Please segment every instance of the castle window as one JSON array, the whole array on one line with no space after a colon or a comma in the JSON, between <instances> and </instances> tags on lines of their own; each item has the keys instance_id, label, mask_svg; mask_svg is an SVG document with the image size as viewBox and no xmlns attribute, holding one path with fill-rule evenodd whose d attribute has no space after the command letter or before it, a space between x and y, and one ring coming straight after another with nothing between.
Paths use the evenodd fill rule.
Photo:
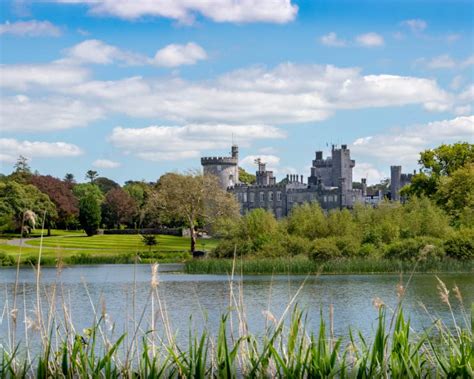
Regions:
<instances>
[{"instance_id":1,"label":"castle window","mask_svg":"<svg viewBox=\"0 0 474 379\"><path fill-rule=\"evenodd\" d=\"M245 191L243 194L243 202L247 202L247 194Z\"/></svg>"},{"instance_id":2,"label":"castle window","mask_svg":"<svg viewBox=\"0 0 474 379\"><path fill-rule=\"evenodd\" d=\"M249 197L250 195L250 202L253 203L254 203L255 199L255 193L251 192L250 191Z\"/></svg>"},{"instance_id":3,"label":"castle window","mask_svg":"<svg viewBox=\"0 0 474 379\"><path fill-rule=\"evenodd\" d=\"M260 192L260 202L264 202L265 200L265 194L264 192Z\"/></svg>"},{"instance_id":4,"label":"castle window","mask_svg":"<svg viewBox=\"0 0 474 379\"><path fill-rule=\"evenodd\" d=\"M279 203L282 199L281 198L281 192L278 191L276 194L276 198Z\"/></svg>"},{"instance_id":5,"label":"castle window","mask_svg":"<svg viewBox=\"0 0 474 379\"><path fill-rule=\"evenodd\" d=\"M221 169L221 165L217 165L217 170L220 171Z\"/></svg>"},{"instance_id":6,"label":"castle window","mask_svg":"<svg viewBox=\"0 0 474 379\"><path fill-rule=\"evenodd\" d=\"M269 201L273 201L274 196L273 192L270 192L269 195Z\"/></svg>"}]
</instances>

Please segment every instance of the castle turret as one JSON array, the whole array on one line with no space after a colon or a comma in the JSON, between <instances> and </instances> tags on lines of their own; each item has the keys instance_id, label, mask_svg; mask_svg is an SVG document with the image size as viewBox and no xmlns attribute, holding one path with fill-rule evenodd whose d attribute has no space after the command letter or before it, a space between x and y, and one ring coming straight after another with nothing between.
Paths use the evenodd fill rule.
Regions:
<instances>
[{"instance_id":1,"label":"castle turret","mask_svg":"<svg viewBox=\"0 0 474 379\"><path fill-rule=\"evenodd\" d=\"M201 164L203 167L204 174L209 174L213 175L217 177L222 188L225 189L232 187L239 182L238 159L238 146L234 145L231 151L231 156L223 157L201 157Z\"/></svg>"},{"instance_id":2,"label":"castle turret","mask_svg":"<svg viewBox=\"0 0 474 379\"><path fill-rule=\"evenodd\" d=\"M390 184L391 200L394 201L400 201L400 196L399 192L401 188L401 170L402 170L401 166L392 166L390 167L391 173L391 180Z\"/></svg>"}]
</instances>

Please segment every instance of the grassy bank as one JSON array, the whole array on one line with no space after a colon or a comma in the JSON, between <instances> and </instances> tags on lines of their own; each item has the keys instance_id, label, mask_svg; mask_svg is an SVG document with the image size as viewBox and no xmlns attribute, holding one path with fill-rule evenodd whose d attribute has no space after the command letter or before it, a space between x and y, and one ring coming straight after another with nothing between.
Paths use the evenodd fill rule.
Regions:
<instances>
[{"instance_id":1,"label":"grassy bank","mask_svg":"<svg viewBox=\"0 0 474 379\"><path fill-rule=\"evenodd\" d=\"M246 274L314 274L318 273L327 274L351 274L374 273L387 273L410 272L414 270L417 272L436 273L445 272L461 272L474 273L474 261L461 262L461 261L447 259L443 261L418 261L417 263L404 261L381 259L358 259L354 258L350 259L332 260L324 262L319 262L311 260L305 257L289 258L237 259L235 263L235 272ZM232 272L234 262L230 259L200 259L187 261L185 265L185 272L193 274L224 274Z\"/></svg>"},{"instance_id":2,"label":"grassy bank","mask_svg":"<svg viewBox=\"0 0 474 379\"><path fill-rule=\"evenodd\" d=\"M192 257L189 253L190 238L165 235L157 235L158 244L152 247L151 251L143 244L140 235L99 235L88 237L82 232L52 230L52 237L38 238L26 241L25 246L14 246L6 244L8 240L20 237L13 235L4 236L0 240L0 266L7 266L15 264L19 256L21 265L37 264L40 245L42 245L42 265L54 265L60 262L67 264L142 263L149 263L153 262L168 263L182 262ZM216 241L212 239L198 240L197 249L209 250L215 247ZM40 237L40 231L35 231L33 237Z\"/></svg>"}]
</instances>

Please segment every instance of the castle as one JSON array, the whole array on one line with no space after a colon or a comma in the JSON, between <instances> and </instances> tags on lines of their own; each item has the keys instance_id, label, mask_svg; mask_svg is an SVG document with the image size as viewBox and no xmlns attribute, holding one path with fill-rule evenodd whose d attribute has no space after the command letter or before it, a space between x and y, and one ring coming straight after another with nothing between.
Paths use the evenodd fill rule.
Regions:
<instances>
[{"instance_id":1,"label":"castle","mask_svg":"<svg viewBox=\"0 0 474 379\"><path fill-rule=\"evenodd\" d=\"M257 159L258 168L256 175L256 183L250 185L239 182L238 156L238 146L234 145L231 150L231 157L204 157L200 159L205 174L211 174L217 176L222 187L235 195L240 205L242 214L256 208L263 208L269 210L278 218L287 216L293 207L309 202L318 202L322 208L327 210L337 208L350 208L357 202L365 202L366 192L366 180L362 179L362 189L354 189L352 185L352 171L356 162L350 158L350 150L344 144L340 148L332 145L331 156L323 158L323 151L317 151L312 164L310 175L305 184L303 175L288 174L285 180L277 183L272 171L266 170L266 164Z\"/></svg>"}]
</instances>

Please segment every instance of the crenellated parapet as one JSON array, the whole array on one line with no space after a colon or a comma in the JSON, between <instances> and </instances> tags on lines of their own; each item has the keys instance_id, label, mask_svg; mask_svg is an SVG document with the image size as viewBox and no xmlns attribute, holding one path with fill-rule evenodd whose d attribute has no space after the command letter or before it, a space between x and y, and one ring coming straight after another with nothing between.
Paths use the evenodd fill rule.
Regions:
<instances>
[{"instance_id":1,"label":"crenellated parapet","mask_svg":"<svg viewBox=\"0 0 474 379\"><path fill-rule=\"evenodd\" d=\"M206 165L237 165L238 163L238 158L234 157L202 157L201 160L201 165L205 166Z\"/></svg>"}]
</instances>

